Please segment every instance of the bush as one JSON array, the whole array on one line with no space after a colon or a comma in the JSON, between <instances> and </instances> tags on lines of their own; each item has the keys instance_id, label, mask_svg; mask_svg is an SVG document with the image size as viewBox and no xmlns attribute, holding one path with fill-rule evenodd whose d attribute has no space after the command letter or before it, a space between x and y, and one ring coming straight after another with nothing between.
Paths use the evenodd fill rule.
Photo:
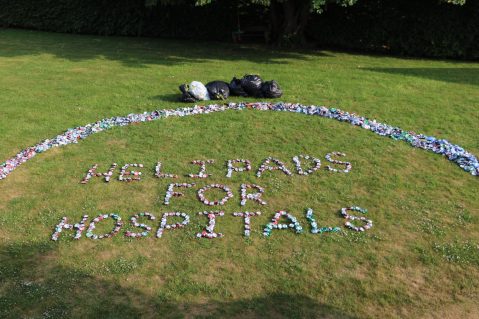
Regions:
<instances>
[{"instance_id":1,"label":"bush","mask_svg":"<svg viewBox=\"0 0 479 319\"><path fill-rule=\"evenodd\" d=\"M24 28L58 32L107 35L142 36L154 36L184 38L211 39L214 35L214 39L223 40L230 39L236 22L235 9L230 1L219 1L209 6L195 7L193 0L181 6L162 6L146 8L143 0L16 0L0 0L0 26Z\"/></svg>"},{"instance_id":2,"label":"bush","mask_svg":"<svg viewBox=\"0 0 479 319\"><path fill-rule=\"evenodd\" d=\"M479 0L467 0L464 6L453 5L433 0L359 0L357 4L351 7L343 7L331 4L323 15L312 15L308 27L308 38L324 47L371 51L414 56L475 59L479 59ZM253 6L237 8L239 2L232 0L215 1L209 6L194 7L195 0L190 0L181 5L146 8L142 0L0 0L0 26L25 28L59 32L108 35L149 36L219 40L230 40L232 31L237 29L238 11L241 10L241 23L242 27L266 24L267 13L265 7Z\"/></svg>"},{"instance_id":3,"label":"bush","mask_svg":"<svg viewBox=\"0 0 479 319\"><path fill-rule=\"evenodd\" d=\"M440 2L436 0L364 0L351 7L330 6L325 14L316 17L310 22L309 37L323 45L332 47L359 50L364 50L414 56L475 59L479 58L479 1L467 0L465 6L458 6Z\"/></svg>"}]
</instances>

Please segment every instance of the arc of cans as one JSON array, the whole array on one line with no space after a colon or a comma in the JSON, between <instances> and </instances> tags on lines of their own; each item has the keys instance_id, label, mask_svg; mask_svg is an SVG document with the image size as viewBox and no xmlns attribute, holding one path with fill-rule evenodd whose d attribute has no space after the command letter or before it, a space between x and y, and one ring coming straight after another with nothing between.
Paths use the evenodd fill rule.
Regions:
<instances>
[{"instance_id":1,"label":"arc of cans","mask_svg":"<svg viewBox=\"0 0 479 319\"><path fill-rule=\"evenodd\" d=\"M455 163L467 172L475 176L479 176L479 162L475 156L458 145L452 144L446 140L404 130L338 109L312 105L303 105L295 103L277 103L258 102L254 103L244 103L212 104L204 106L198 105L183 108L158 110L136 114L132 114L122 117L114 117L103 119L99 121L70 129L53 138L42 141L21 151L13 157L0 164L0 180L5 179L18 167L38 154L53 148L75 143L91 135L119 126L125 126L137 123L153 121L174 116L180 117L185 116L233 110L252 109L266 111L284 111L318 116L333 119L366 129L378 135L406 142L412 146L443 155L449 160Z\"/></svg>"}]
</instances>

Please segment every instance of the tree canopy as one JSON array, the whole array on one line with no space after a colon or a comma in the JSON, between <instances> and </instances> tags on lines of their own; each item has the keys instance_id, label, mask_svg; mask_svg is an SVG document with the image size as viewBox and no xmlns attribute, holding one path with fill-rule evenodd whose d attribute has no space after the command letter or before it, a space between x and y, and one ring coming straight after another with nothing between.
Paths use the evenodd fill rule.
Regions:
<instances>
[{"instance_id":1,"label":"tree canopy","mask_svg":"<svg viewBox=\"0 0 479 319\"><path fill-rule=\"evenodd\" d=\"M289 46L304 45L306 41L304 34L311 13L322 13L327 7L327 5L332 4L340 5L345 7L353 5L361 0L240 0L237 4L254 4L267 7L270 15L268 28L269 28L268 37L271 43L282 46ZM144 0L147 6L153 6L158 4L167 5L181 4L186 2L193 3L197 6L202 6L210 4L216 0ZM464 5L467 0L438 0L441 2L456 5Z\"/></svg>"}]
</instances>

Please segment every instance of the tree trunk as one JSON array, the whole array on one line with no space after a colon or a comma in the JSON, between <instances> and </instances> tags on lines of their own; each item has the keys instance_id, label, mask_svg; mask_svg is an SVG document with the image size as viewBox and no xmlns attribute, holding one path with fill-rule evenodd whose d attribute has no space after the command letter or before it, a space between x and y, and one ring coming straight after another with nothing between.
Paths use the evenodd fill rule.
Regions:
<instances>
[{"instance_id":1,"label":"tree trunk","mask_svg":"<svg viewBox=\"0 0 479 319\"><path fill-rule=\"evenodd\" d=\"M271 0L270 11L270 33L273 44L283 47L289 47L304 46L306 43L305 35L305 30L309 17L311 9L311 0L285 0L280 2L277 0Z\"/></svg>"}]
</instances>

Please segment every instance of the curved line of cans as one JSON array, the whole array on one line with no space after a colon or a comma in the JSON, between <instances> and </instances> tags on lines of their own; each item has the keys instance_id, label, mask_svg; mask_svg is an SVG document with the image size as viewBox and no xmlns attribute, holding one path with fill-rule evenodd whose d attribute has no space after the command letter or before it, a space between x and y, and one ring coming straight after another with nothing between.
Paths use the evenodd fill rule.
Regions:
<instances>
[{"instance_id":1,"label":"curved line of cans","mask_svg":"<svg viewBox=\"0 0 479 319\"><path fill-rule=\"evenodd\" d=\"M106 118L87 125L69 129L63 133L51 139L47 139L33 146L26 148L13 157L0 164L0 180L4 179L19 166L35 156L52 148L75 143L93 134L101 132L117 126L126 126L131 124L152 121L173 116L181 117L190 115L203 114L232 110L252 109L259 110L284 111L330 118L369 130L381 136L389 137L395 140L402 140L414 147L424 149L437 154L442 154L449 160L455 163L467 172L475 176L479 176L479 163L476 157L458 145L453 144L446 140L405 130L372 120L335 108L328 108L324 106L305 105L293 103L282 103L258 102L254 103L243 103L213 104L204 106L198 105L175 109L166 109L138 114L130 114L126 116Z\"/></svg>"}]
</instances>

